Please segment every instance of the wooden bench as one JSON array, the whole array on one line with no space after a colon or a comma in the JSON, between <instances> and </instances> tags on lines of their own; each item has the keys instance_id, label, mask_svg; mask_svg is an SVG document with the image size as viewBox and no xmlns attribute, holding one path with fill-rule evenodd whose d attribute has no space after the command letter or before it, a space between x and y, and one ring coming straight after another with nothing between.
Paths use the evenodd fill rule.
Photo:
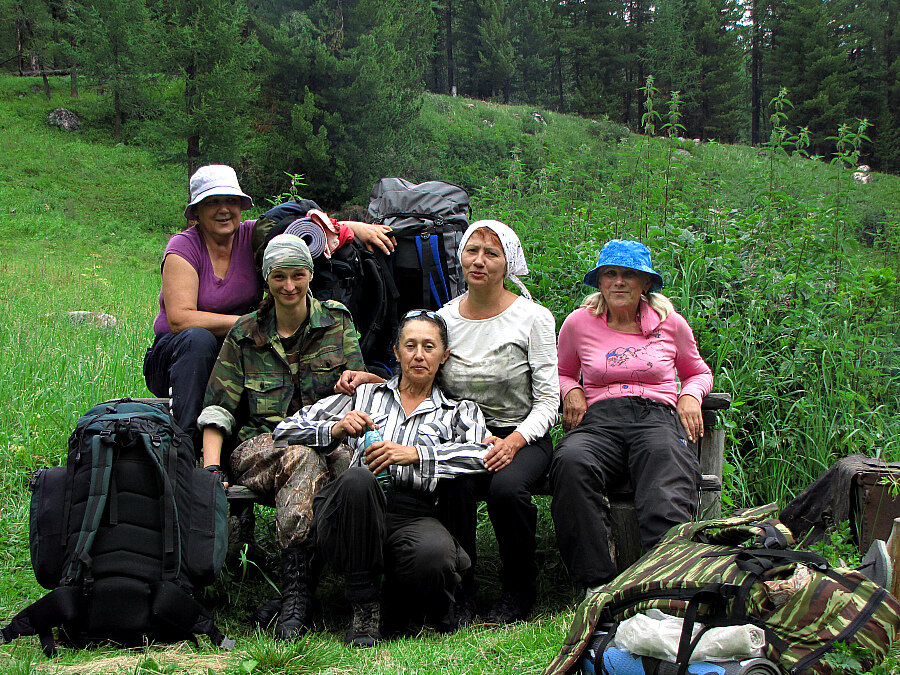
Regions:
<instances>
[{"instance_id":1,"label":"wooden bench","mask_svg":"<svg viewBox=\"0 0 900 675\"><path fill-rule=\"evenodd\" d=\"M705 431L698 448L696 443L689 444L698 452L701 472L699 518L704 519L718 517L721 513L721 495L723 475L725 428L718 425L718 412L730 408L732 399L730 393L712 392L703 399L702 412ZM644 553L633 501L633 488L628 484L610 492L610 550L620 572L637 560ZM241 485L231 485L226 490L227 500L237 509L246 508L256 503L267 502L251 490ZM170 408L170 399L134 399L157 404ZM538 494L550 495L549 482L545 481Z\"/></svg>"}]
</instances>

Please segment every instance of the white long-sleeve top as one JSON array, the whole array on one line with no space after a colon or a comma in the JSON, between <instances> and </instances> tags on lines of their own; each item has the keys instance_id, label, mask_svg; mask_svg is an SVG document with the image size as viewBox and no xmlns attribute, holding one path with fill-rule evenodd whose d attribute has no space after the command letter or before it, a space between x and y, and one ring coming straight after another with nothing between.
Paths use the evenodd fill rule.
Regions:
<instances>
[{"instance_id":1,"label":"white long-sleeve top","mask_svg":"<svg viewBox=\"0 0 900 675\"><path fill-rule=\"evenodd\" d=\"M448 324L450 356L442 368L439 380L442 387L451 397L473 399L481 408L488 423L493 427L513 427L530 443L544 436L557 420L560 399L555 324L554 316L544 307L523 297L518 298L505 310L492 318L475 320L463 317L459 311L460 296L444 305L438 312Z\"/></svg>"},{"instance_id":2,"label":"white long-sleeve top","mask_svg":"<svg viewBox=\"0 0 900 675\"><path fill-rule=\"evenodd\" d=\"M273 432L275 440L321 448L333 446L336 442L331 435L331 428L353 409L368 413L378 427L384 439L415 448L419 456L418 465L390 466L390 471L397 487L426 492L434 491L439 479L465 474L487 472L483 459L489 448L480 441L488 435L483 415L476 404L468 400L457 401L447 398L437 385L433 387L430 395L408 416L403 409L398 388L398 377L384 383L360 385L352 396L341 394L331 396L305 407L279 424ZM350 466L364 466L364 438L346 439L353 452Z\"/></svg>"}]
</instances>

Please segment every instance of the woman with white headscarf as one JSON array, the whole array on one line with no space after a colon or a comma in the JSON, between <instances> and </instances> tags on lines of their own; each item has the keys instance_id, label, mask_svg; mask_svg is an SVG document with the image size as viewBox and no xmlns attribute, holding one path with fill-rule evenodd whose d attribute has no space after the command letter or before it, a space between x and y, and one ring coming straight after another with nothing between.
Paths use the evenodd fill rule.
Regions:
<instances>
[{"instance_id":1,"label":"woman with white headscarf","mask_svg":"<svg viewBox=\"0 0 900 675\"><path fill-rule=\"evenodd\" d=\"M555 321L550 311L534 302L518 276L529 272L519 238L510 227L496 220L482 220L472 223L462 237L458 253L469 291L447 303L437 312L448 325L450 354L439 375L439 385L451 398L474 400L484 413L490 434L483 442L493 444L484 461L490 473L479 476L464 476L438 484L439 518L473 561L457 592L456 611L459 624L470 623L476 614L474 572L476 557L477 501L486 498L501 557L501 596L485 618L490 623L507 624L527 618L535 600L537 568L535 561L537 509L531 496L548 471L553 450L549 430L558 419L559 399ZM361 383L380 380L373 374L344 371L335 390L349 394ZM506 288L505 280L515 284L521 296Z\"/></svg>"},{"instance_id":2,"label":"woman with white headscarf","mask_svg":"<svg viewBox=\"0 0 900 675\"><path fill-rule=\"evenodd\" d=\"M442 519L472 559L474 565L462 587L464 595L457 602L462 621L474 616L475 527L477 523L477 499L486 498L500 553L502 594L485 619L491 623L507 624L527 618L535 599L537 569L535 561L537 509L531 497L548 470L553 447L549 431L558 418L559 398L555 320L550 311L533 301L518 276L529 272L519 238L510 227L494 219L473 222L463 236L458 252L468 292L444 305L438 312L447 322L450 339L450 356L440 375L440 384L452 398L474 400L482 409L491 435L484 442L494 444L484 461L491 473L444 483L441 498ZM520 296L506 288L507 279L520 289Z\"/></svg>"}]
</instances>

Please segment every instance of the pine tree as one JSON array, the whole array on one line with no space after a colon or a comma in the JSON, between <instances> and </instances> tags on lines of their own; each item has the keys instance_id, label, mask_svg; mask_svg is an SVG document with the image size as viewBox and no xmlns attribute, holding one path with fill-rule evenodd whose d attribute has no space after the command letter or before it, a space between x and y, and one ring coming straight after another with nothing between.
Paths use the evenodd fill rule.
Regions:
<instances>
[{"instance_id":1,"label":"pine tree","mask_svg":"<svg viewBox=\"0 0 900 675\"><path fill-rule=\"evenodd\" d=\"M512 77L517 68L517 56L512 40L512 29L507 0L479 0L482 8L482 18L478 25L479 46L477 72L484 90L492 98L500 96L504 103L508 103Z\"/></svg>"},{"instance_id":2,"label":"pine tree","mask_svg":"<svg viewBox=\"0 0 900 675\"><path fill-rule=\"evenodd\" d=\"M432 9L427 0L360 0L356 2L316 0L298 8L285 7L275 23L256 21L263 50L261 96L256 125L266 132L255 137L255 176L264 191L274 192L284 171L304 175L310 196L325 203L336 203L365 190L380 166L382 157L393 155L409 122L417 117L422 101L422 80L431 46L417 37L433 34L437 26Z\"/></svg>"},{"instance_id":3,"label":"pine tree","mask_svg":"<svg viewBox=\"0 0 900 675\"><path fill-rule=\"evenodd\" d=\"M170 132L183 141L184 155L179 152L176 156L185 157L189 176L200 165L208 163L239 164L248 144L251 133L249 112L256 95L256 82L252 67L260 56L256 36L249 29L249 16L245 0L155 0L153 7L165 27L162 33L165 39L165 59L162 66L166 71L184 77L184 94L180 107L166 112Z\"/></svg>"},{"instance_id":4,"label":"pine tree","mask_svg":"<svg viewBox=\"0 0 900 675\"><path fill-rule=\"evenodd\" d=\"M772 80L789 91L794 107L790 120L797 126L809 126L812 150L818 154L827 155L831 147L824 139L835 134L840 124L847 122L852 116L852 104L859 90L853 81L847 46L841 34L843 18L837 0L795 0L790 3L776 3L773 24Z\"/></svg>"},{"instance_id":5,"label":"pine tree","mask_svg":"<svg viewBox=\"0 0 900 675\"><path fill-rule=\"evenodd\" d=\"M605 114L620 118L622 109L628 107L626 89L626 69L627 58L624 40L626 27L622 3L614 0L587 0L582 3L573 3L568 6L565 18L567 25L563 33L565 56L568 65L567 70L571 75L573 90L571 108L580 113L588 115Z\"/></svg>"},{"instance_id":6,"label":"pine tree","mask_svg":"<svg viewBox=\"0 0 900 675\"><path fill-rule=\"evenodd\" d=\"M72 3L74 26L73 41L77 46L72 58L82 64L84 73L103 82L109 88L112 101L113 131L115 140L121 139L123 124L129 116L139 114L143 104L142 81L150 74L156 72L156 31L145 0L86 0L80 4Z\"/></svg>"},{"instance_id":7,"label":"pine tree","mask_svg":"<svg viewBox=\"0 0 900 675\"><path fill-rule=\"evenodd\" d=\"M742 56L737 43L737 22L739 18L738 6L735 0L688 0L686 8L688 17L686 27L691 35L694 53L694 67L690 70L697 73L694 88L684 89L685 111L684 123L688 131L703 138L714 138L724 141L736 140L741 124L741 99L742 83L741 76Z\"/></svg>"}]
</instances>

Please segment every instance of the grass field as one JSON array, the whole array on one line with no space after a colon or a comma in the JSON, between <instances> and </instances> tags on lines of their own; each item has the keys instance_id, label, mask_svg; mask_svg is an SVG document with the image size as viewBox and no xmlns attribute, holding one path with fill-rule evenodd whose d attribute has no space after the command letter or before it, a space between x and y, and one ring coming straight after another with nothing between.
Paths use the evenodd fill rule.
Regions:
<instances>
[{"instance_id":1,"label":"grass field","mask_svg":"<svg viewBox=\"0 0 900 675\"><path fill-rule=\"evenodd\" d=\"M494 217L515 226L525 244L531 271L525 282L560 322L587 291L578 281L611 236L642 238L651 248L671 298L693 326L702 353L716 373L716 389L732 393L736 404L725 421L729 431L725 503L734 506L789 499L838 457L858 450L900 460L900 293L900 178L878 174L872 185L855 185L828 162L768 155L752 148L648 139L596 123L547 113L548 127L522 126L523 109L428 96L421 123L431 130L433 174L410 177L468 180L475 217ZM42 593L31 573L28 549L28 479L35 468L60 463L75 419L89 407L110 397L147 395L140 369L159 290L159 257L169 235L177 229L186 194L184 168L160 163L152 150L114 145L96 128L68 135L45 124L46 111L69 102L55 82L53 102L32 91L34 80L0 77L0 308L0 463L0 615L7 618ZM271 591L255 564L230 563L227 576L206 595L221 626L239 642L232 654L182 645L136 653L119 651L69 652L47 662L31 638L0 647L0 671L12 673L266 673L538 673L558 649L578 593L569 585L555 549L547 499L542 499L540 535L541 589L535 620L503 630L478 625L443 638L432 635L394 641L364 653L343 648L340 635L349 613L336 580L326 577L320 592L328 622L297 646L281 646L250 630L247 612ZM480 531L483 602L496 597L496 558L489 523ZM105 311L118 319L114 328L72 324L65 314L73 310ZM263 509L258 534L270 554L274 552L270 519ZM88 118L98 102L87 93L80 104ZM386 166L385 175L402 172L403 166ZM455 161L442 150L457 146Z\"/></svg>"}]
</instances>

